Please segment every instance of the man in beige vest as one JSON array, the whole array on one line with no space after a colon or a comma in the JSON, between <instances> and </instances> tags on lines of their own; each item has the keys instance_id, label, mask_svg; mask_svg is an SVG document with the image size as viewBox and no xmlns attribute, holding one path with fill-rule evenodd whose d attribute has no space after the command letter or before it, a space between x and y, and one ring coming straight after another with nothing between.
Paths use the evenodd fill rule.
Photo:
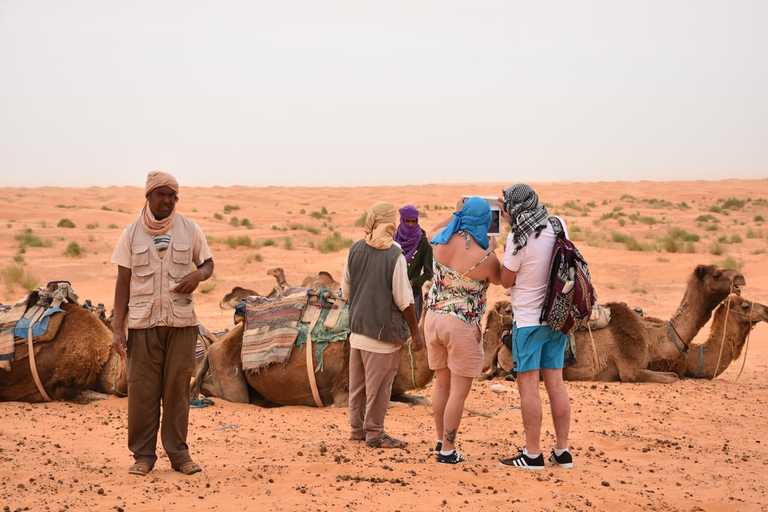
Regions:
<instances>
[{"instance_id":1,"label":"man in beige vest","mask_svg":"<svg viewBox=\"0 0 768 512\"><path fill-rule=\"evenodd\" d=\"M211 253L203 233L198 224L174 212L180 187L174 177L166 173L155 171L148 173L145 191L146 203L138 219L124 230L113 253L112 262L119 266L115 292L113 344L118 354L127 358L128 394L128 444L135 460L128 473L143 476L152 470L157 459L156 450L158 429L173 469L187 475L201 472L201 467L192 461L186 441L189 410L189 383L195 365L194 355L198 329L192 294L199 284L211 276L214 266ZM127 343L125 335L126 317L128 332ZM160 426L161 402L163 412Z\"/></svg>"}]
</instances>

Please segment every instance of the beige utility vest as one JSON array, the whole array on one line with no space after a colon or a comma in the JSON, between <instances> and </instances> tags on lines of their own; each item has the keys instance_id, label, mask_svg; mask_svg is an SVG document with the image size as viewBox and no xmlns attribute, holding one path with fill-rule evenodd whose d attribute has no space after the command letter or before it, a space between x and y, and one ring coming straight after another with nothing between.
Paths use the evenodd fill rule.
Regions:
<instances>
[{"instance_id":1,"label":"beige utility vest","mask_svg":"<svg viewBox=\"0 0 768 512\"><path fill-rule=\"evenodd\" d=\"M177 293L172 291L184 276L197 269L193 261L192 248L196 230L194 222L176 214L170 234L170 243L162 259L155 248L153 237L142 228L140 220L128 227L132 258L132 263L127 325L129 329L144 329L162 325L174 327L198 326L194 310L192 294Z\"/></svg>"}]
</instances>

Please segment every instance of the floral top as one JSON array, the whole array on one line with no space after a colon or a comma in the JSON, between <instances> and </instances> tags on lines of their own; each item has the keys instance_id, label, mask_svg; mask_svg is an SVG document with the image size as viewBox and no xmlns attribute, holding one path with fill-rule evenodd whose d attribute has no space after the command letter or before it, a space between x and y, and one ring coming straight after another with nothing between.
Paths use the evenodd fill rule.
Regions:
<instances>
[{"instance_id":1,"label":"floral top","mask_svg":"<svg viewBox=\"0 0 768 512\"><path fill-rule=\"evenodd\" d=\"M463 274L434 260L434 280L428 296L428 311L452 315L467 323L479 326L486 309L486 293L490 283L486 280L481 281L466 277L466 274L483 262L490 255L490 251L483 259Z\"/></svg>"}]
</instances>

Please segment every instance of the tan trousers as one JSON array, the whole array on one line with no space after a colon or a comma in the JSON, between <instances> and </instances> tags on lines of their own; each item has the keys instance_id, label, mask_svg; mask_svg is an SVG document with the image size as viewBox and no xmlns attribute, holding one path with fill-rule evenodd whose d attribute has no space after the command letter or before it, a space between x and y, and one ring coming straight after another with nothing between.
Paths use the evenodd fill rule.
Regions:
<instances>
[{"instance_id":1,"label":"tan trousers","mask_svg":"<svg viewBox=\"0 0 768 512\"><path fill-rule=\"evenodd\" d=\"M351 439L364 439L368 442L375 441L384 435L384 421L391 395L392 385L397 372L400 354L399 350L389 354L380 354L352 348L350 353L349 376L349 416L351 428Z\"/></svg>"},{"instance_id":2,"label":"tan trousers","mask_svg":"<svg viewBox=\"0 0 768 512\"><path fill-rule=\"evenodd\" d=\"M195 363L194 356L198 330L196 326L179 328L160 326L147 329L129 329L127 344L128 410L128 445L136 461L146 461L153 467L157 459L156 450L158 431L160 427L160 409L162 405L161 441L173 467L177 468L184 463L191 460L186 442L189 412L189 386Z\"/></svg>"}]
</instances>

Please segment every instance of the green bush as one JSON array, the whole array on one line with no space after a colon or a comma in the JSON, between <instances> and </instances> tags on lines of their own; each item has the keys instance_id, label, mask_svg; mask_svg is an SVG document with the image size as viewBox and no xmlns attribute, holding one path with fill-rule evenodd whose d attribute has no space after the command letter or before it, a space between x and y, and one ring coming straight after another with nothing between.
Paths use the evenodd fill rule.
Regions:
<instances>
[{"instance_id":1,"label":"green bush","mask_svg":"<svg viewBox=\"0 0 768 512\"><path fill-rule=\"evenodd\" d=\"M716 223L721 221L718 218L710 214L705 214L707 215L702 215L698 216L695 220L699 222L707 222L711 221Z\"/></svg>"},{"instance_id":2,"label":"green bush","mask_svg":"<svg viewBox=\"0 0 768 512\"><path fill-rule=\"evenodd\" d=\"M644 224L650 225L654 225L658 222L655 218L648 216L641 216L637 214L629 215L629 219L633 222L640 222Z\"/></svg>"},{"instance_id":3,"label":"green bush","mask_svg":"<svg viewBox=\"0 0 768 512\"><path fill-rule=\"evenodd\" d=\"M720 267L733 270L741 271L745 263L744 261L740 260L735 260L732 256L728 256L717 265Z\"/></svg>"},{"instance_id":4,"label":"green bush","mask_svg":"<svg viewBox=\"0 0 768 512\"><path fill-rule=\"evenodd\" d=\"M217 212L214 213L214 218L218 220L223 220L223 215Z\"/></svg>"},{"instance_id":5,"label":"green bush","mask_svg":"<svg viewBox=\"0 0 768 512\"><path fill-rule=\"evenodd\" d=\"M317 248L322 253L338 252L339 250L350 247L354 241L344 237L338 232L334 232L332 236L329 236L322 240Z\"/></svg>"},{"instance_id":6,"label":"green bush","mask_svg":"<svg viewBox=\"0 0 768 512\"><path fill-rule=\"evenodd\" d=\"M75 224L69 219L67 218L63 218L58 222L57 227L70 228L75 228Z\"/></svg>"},{"instance_id":7,"label":"green bush","mask_svg":"<svg viewBox=\"0 0 768 512\"><path fill-rule=\"evenodd\" d=\"M276 242L272 239L268 239L264 241L263 241L261 245L264 246L275 246L276 244Z\"/></svg>"},{"instance_id":8,"label":"green bush","mask_svg":"<svg viewBox=\"0 0 768 512\"><path fill-rule=\"evenodd\" d=\"M233 226L235 227L239 227L240 226L240 222L238 218L235 216L231 217L231 218L229 223Z\"/></svg>"},{"instance_id":9,"label":"green bush","mask_svg":"<svg viewBox=\"0 0 768 512\"><path fill-rule=\"evenodd\" d=\"M323 215L327 215L328 213L328 211L325 206L322 206L321 209L321 214Z\"/></svg>"},{"instance_id":10,"label":"green bush","mask_svg":"<svg viewBox=\"0 0 768 512\"><path fill-rule=\"evenodd\" d=\"M310 216L317 219L321 219L323 218L323 214L320 212L318 211L314 211L310 213Z\"/></svg>"},{"instance_id":11,"label":"green bush","mask_svg":"<svg viewBox=\"0 0 768 512\"><path fill-rule=\"evenodd\" d=\"M703 229L708 232L712 231L716 231L718 230L718 226L715 224L707 224L709 225L705 225Z\"/></svg>"},{"instance_id":12,"label":"green bush","mask_svg":"<svg viewBox=\"0 0 768 512\"><path fill-rule=\"evenodd\" d=\"M14 285L19 285L26 290L33 290L37 285L37 279L27 272L23 266L19 265L11 265L3 269L3 279L6 287L9 292L12 292Z\"/></svg>"},{"instance_id":13,"label":"green bush","mask_svg":"<svg viewBox=\"0 0 768 512\"><path fill-rule=\"evenodd\" d=\"M366 211L361 214L361 216L356 219L355 224L356 227L364 227L367 219L367 211Z\"/></svg>"},{"instance_id":14,"label":"green bush","mask_svg":"<svg viewBox=\"0 0 768 512\"><path fill-rule=\"evenodd\" d=\"M700 240L700 236L696 234L690 234L685 230L680 228L670 227L668 231L670 237L687 242L695 242Z\"/></svg>"},{"instance_id":15,"label":"green bush","mask_svg":"<svg viewBox=\"0 0 768 512\"><path fill-rule=\"evenodd\" d=\"M712 242L708 247L708 252L713 255L721 255L725 252L725 248L724 247L721 243L717 242Z\"/></svg>"},{"instance_id":16,"label":"green bush","mask_svg":"<svg viewBox=\"0 0 768 512\"><path fill-rule=\"evenodd\" d=\"M624 244L628 250L633 251L642 251L642 247L640 243L634 238L628 235L622 233L612 232L612 239L614 242Z\"/></svg>"},{"instance_id":17,"label":"green bush","mask_svg":"<svg viewBox=\"0 0 768 512\"><path fill-rule=\"evenodd\" d=\"M253 241L250 237L246 236L242 236L234 237L231 236L226 238L225 243L234 249L241 246L246 247L253 247L254 245Z\"/></svg>"},{"instance_id":18,"label":"green bush","mask_svg":"<svg viewBox=\"0 0 768 512\"><path fill-rule=\"evenodd\" d=\"M15 235L15 239L20 242L20 248L26 249L26 247L49 247L53 244L48 240L44 240L33 234L31 228L26 228L23 233Z\"/></svg>"},{"instance_id":19,"label":"green bush","mask_svg":"<svg viewBox=\"0 0 768 512\"><path fill-rule=\"evenodd\" d=\"M302 208L303 209L300 209L299 213L303 215L304 214L306 213L306 210Z\"/></svg>"},{"instance_id":20,"label":"green bush","mask_svg":"<svg viewBox=\"0 0 768 512\"><path fill-rule=\"evenodd\" d=\"M289 237L285 237L284 242L284 248L287 250L292 250L293 248L293 242L291 238Z\"/></svg>"},{"instance_id":21,"label":"green bush","mask_svg":"<svg viewBox=\"0 0 768 512\"><path fill-rule=\"evenodd\" d=\"M71 241L68 245L63 254L69 257L76 257L81 255L85 250L75 241Z\"/></svg>"},{"instance_id":22,"label":"green bush","mask_svg":"<svg viewBox=\"0 0 768 512\"><path fill-rule=\"evenodd\" d=\"M260 262L264 260L263 259L262 255L257 253L258 254L249 255L246 259L247 264L248 263L252 263L250 262L254 261Z\"/></svg>"},{"instance_id":23,"label":"green bush","mask_svg":"<svg viewBox=\"0 0 768 512\"><path fill-rule=\"evenodd\" d=\"M754 222L762 222L764 221L764 217L761 215L756 215L753 219Z\"/></svg>"},{"instance_id":24,"label":"green bush","mask_svg":"<svg viewBox=\"0 0 768 512\"><path fill-rule=\"evenodd\" d=\"M744 207L746 203L742 200L739 200L735 198L729 198L723 203L722 207L729 210L740 209Z\"/></svg>"},{"instance_id":25,"label":"green bush","mask_svg":"<svg viewBox=\"0 0 768 512\"><path fill-rule=\"evenodd\" d=\"M250 229L254 228L253 227L248 218L244 218L240 220L240 225L246 228Z\"/></svg>"},{"instance_id":26,"label":"green bush","mask_svg":"<svg viewBox=\"0 0 768 512\"><path fill-rule=\"evenodd\" d=\"M712 205L707 211L715 213L722 213L722 209L718 206L716 205Z\"/></svg>"},{"instance_id":27,"label":"green bush","mask_svg":"<svg viewBox=\"0 0 768 512\"><path fill-rule=\"evenodd\" d=\"M101 208L101 210L106 211L112 211L111 208L110 208L105 205L104 204Z\"/></svg>"},{"instance_id":28,"label":"green bush","mask_svg":"<svg viewBox=\"0 0 768 512\"><path fill-rule=\"evenodd\" d=\"M99 224L97 223L91 223L86 225L86 229L90 229L89 230L98 228L99 226Z\"/></svg>"},{"instance_id":29,"label":"green bush","mask_svg":"<svg viewBox=\"0 0 768 512\"><path fill-rule=\"evenodd\" d=\"M743 241L740 235L735 233L731 235L730 239L730 243L734 244L735 243L742 243Z\"/></svg>"},{"instance_id":30,"label":"green bush","mask_svg":"<svg viewBox=\"0 0 768 512\"><path fill-rule=\"evenodd\" d=\"M228 204L224 206L224 210L223 210L225 214L229 214L233 211L240 210L240 206L236 205L230 205Z\"/></svg>"},{"instance_id":31,"label":"green bush","mask_svg":"<svg viewBox=\"0 0 768 512\"><path fill-rule=\"evenodd\" d=\"M108 227L110 229L119 229L119 226L115 224L109 224Z\"/></svg>"}]
</instances>

